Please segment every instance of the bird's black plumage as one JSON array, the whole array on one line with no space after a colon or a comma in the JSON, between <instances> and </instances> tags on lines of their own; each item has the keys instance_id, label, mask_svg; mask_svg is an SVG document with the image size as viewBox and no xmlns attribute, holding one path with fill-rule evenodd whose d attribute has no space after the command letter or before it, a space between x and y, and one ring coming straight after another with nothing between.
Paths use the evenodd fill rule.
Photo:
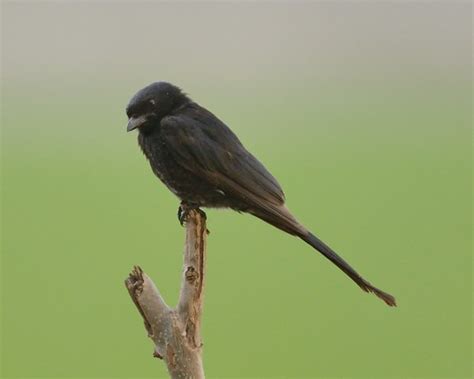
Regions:
<instances>
[{"instance_id":1,"label":"bird's black plumage","mask_svg":"<svg viewBox=\"0 0 474 379\"><path fill-rule=\"evenodd\" d=\"M191 206L227 208L249 213L292 235L298 236L334 263L365 291L374 293L392 307L396 304L394 297L378 289L365 280L346 262L328 246L311 233L295 219L286 207L284 194L278 182L268 171L242 144L234 133L220 120L210 112L194 102L176 86L165 82L156 82L142 89L131 99L127 107L128 131L138 128L138 141L154 172L168 188L186 204Z\"/></svg>"}]
</instances>

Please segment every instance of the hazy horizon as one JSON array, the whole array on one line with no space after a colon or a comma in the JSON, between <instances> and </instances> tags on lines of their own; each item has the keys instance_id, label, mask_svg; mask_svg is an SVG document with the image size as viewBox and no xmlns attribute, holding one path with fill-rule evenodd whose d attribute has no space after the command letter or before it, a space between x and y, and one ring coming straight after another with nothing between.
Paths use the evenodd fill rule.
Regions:
<instances>
[{"instance_id":1,"label":"hazy horizon","mask_svg":"<svg viewBox=\"0 0 474 379\"><path fill-rule=\"evenodd\" d=\"M184 232L176 220L177 199L154 177L132 133L126 133L125 105L136 91L151 82L163 79L179 85L196 101L223 119L283 185L289 207L298 219L341 254L372 283L395 295L400 307L391 310L373 296L365 294L346 277L300 241L271 228L255 218L228 211L209 210L208 266L203 321L204 364L207 377L430 377L469 378L472 374L472 41L471 2L231 2L227 3L153 2L2 2L2 327L1 376L10 378L41 377L166 377L164 363L152 358L152 345L122 283L133 265L138 264L154 279L168 303L173 306L178 294Z\"/></svg>"}]
</instances>

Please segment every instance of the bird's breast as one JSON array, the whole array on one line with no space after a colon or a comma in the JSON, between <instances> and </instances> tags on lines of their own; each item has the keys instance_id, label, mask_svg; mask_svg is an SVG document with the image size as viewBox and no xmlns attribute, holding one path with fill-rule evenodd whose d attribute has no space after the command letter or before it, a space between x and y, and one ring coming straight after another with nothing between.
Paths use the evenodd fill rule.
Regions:
<instances>
[{"instance_id":1,"label":"bird's breast","mask_svg":"<svg viewBox=\"0 0 474 379\"><path fill-rule=\"evenodd\" d=\"M175 162L165 142L157 135L151 135L147 136L143 135L139 135L138 142L144 154L147 158L154 173L175 195L180 196L179 186L177 183L178 178L175 176L180 176L180 171L184 170L178 167Z\"/></svg>"},{"instance_id":2,"label":"bird's breast","mask_svg":"<svg viewBox=\"0 0 474 379\"><path fill-rule=\"evenodd\" d=\"M182 200L191 202L200 206L221 207L228 207L227 198L226 193L200 177L196 174L177 164L172 152L164 140L163 140L158 133L150 135L143 135L139 134L138 141L141 148L144 154L147 158L154 173L167 187L173 193Z\"/></svg>"}]
</instances>

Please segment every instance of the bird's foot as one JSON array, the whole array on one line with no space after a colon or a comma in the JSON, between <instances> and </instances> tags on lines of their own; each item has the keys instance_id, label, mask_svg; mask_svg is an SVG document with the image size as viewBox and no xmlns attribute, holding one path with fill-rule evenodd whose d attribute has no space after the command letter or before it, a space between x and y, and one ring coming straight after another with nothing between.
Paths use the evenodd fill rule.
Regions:
<instances>
[{"instance_id":1,"label":"bird's foot","mask_svg":"<svg viewBox=\"0 0 474 379\"><path fill-rule=\"evenodd\" d=\"M183 208L183 207L182 203L178 208L177 214L178 220L181 226L183 226L185 221L185 212Z\"/></svg>"},{"instance_id":2,"label":"bird's foot","mask_svg":"<svg viewBox=\"0 0 474 379\"><path fill-rule=\"evenodd\" d=\"M180 206L179 206L177 214L179 222L180 222L181 226L183 226L188 216L190 211L193 210L197 211L204 219L207 219L206 213L200 209L198 205L189 203L181 202Z\"/></svg>"}]
</instances>

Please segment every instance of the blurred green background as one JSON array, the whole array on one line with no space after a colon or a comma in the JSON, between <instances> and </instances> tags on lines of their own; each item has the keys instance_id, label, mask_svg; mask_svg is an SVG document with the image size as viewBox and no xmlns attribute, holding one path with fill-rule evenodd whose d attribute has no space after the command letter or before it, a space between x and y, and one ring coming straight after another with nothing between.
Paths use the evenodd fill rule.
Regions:
<instances>
[{"instance_id":1,"label":"blurred green background","mask_svg":"<svg viewBox=\"0 0 474 379\"><path fill-rule=\"evenodd\" d=\"M391 310L373 296L364 294L342 273L300 241L282 233L249 216L218 210L208 210L210 234L203 332L205 369L208 377L309 377L394 378L423 377L466 378L472 375L471 136L471 4L467 2L389 2L237 3L2 2L2 331L1 374L5 377L166 377L164 363L152 358L152 345L122 283L134 264L139 264L153 278L170 304L176 303L180 282L184 232L176 220L177 199L153 176L132 132L127 134L124 107L136 90L155 80L167 80L183 87L190 96L222 118L278 178L286 192L289 206L302 222L338 251L373 283L397 296L399 307Z\"/></svg>"}]
</instances>

